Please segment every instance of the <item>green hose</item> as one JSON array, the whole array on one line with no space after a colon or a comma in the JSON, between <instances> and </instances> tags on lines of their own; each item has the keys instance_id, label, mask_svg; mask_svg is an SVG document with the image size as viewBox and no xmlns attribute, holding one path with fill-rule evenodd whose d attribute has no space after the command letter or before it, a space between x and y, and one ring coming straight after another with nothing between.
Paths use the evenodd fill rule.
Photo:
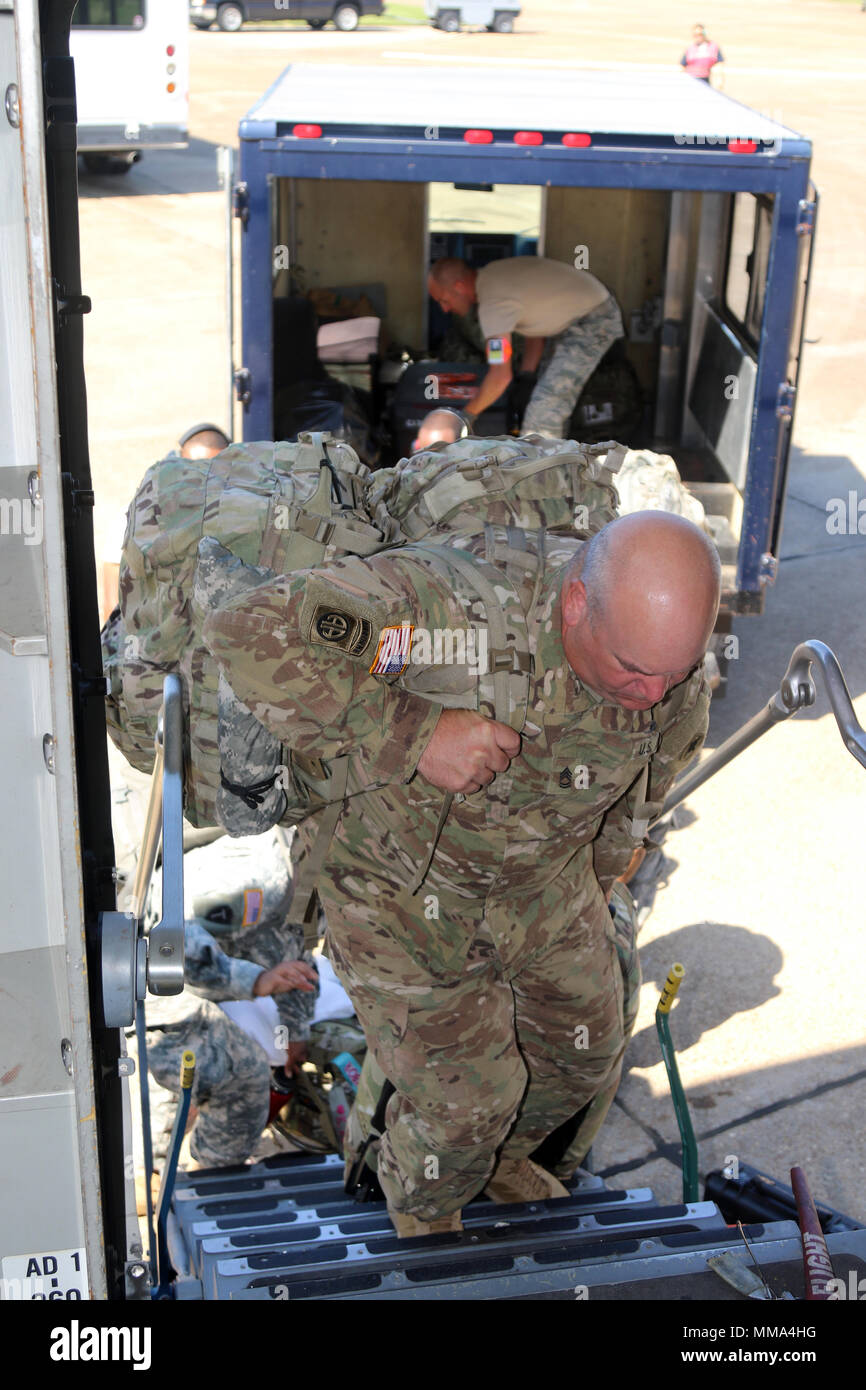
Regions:
<instances>
[{"instance_id":1,"label":"green hose","mask_svg":"<svg viewBox=\"0 0 866 1390\"><path fill-rule=\"evenodd\" d=\"M671 967L656 1010L656 1025L682 1143L683 1202L689 1203L698 1202L698 1150L686 1097L681 1082L669 1026L669 1012L685 973L684 965L677 963Z\"/></svg>"}]
</instances>

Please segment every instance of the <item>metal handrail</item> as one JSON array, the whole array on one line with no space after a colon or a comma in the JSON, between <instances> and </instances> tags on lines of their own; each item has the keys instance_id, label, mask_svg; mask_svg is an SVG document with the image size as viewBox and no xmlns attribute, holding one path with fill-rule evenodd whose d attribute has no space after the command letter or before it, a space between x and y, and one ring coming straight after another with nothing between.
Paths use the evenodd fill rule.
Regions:
<instances>
[{"instance_id":1,"label":"metal handrail","mask_svg":"<svg viewBox=\"0 0 866 1390\"><path fill-rule=\"evenodd\" d=\"M795 647L780 687L765 707L727 740L694 770L676 784L666 799L657 819L664 817L700 786L776 724L784 721L801 709L815 704L817 692L811 669L814 662L822 674L836 721L846 747L862 766L866 767L866 732L858 721L841 667L833 651L819 639L810 639Z\"/></svg>"},{"instance_id":2,"label":"metal handrail","mask_svg":"<svg viewBox=\"0 0 866 1390\"><path fill-rule=\"evenodd\" d=\"M156 754L141 851L138 861L131 899L131 913L138 925L142 923L160 839L162 843L162 912L160 920L150 931L148 943L147 984L151 994L172 995L182 992L184 963L183 831L183 701L181 679L176 675L167 675L164 681L163 705L160 712L155 740Z\"/></svg>"},{"instance_id":3,"label":"metal handrail","mask_svg":"<svg viewBox=\"0 0 866 1390\"><path fill-rule=\"evenodd\" d=\"M163 711L160 709L155 740L156 752L146 813L142 846L138 856L129 910L136 923L140 923L144 916L148 893L154 869L162 830L162 789L164 765L163 736Z\"/></svg>"},{"instance_id":4,"label":"metal handrail","mask_svg":"<svg viewBox=\"0 0 866 1390\"><path fill-rule=\"evenodd\" d=\"M148 988L155 995L172 995L182 992L184 981L183 805L183 694L180 676L170 675L165 678L163 707L161 717L162 745L162 917L149 933L148 964Z\"/></svg>"},{"instance_id":5,"label":"metal handrail","mask_svg":"<svg viewBox=\"0 0 866 1390\"><path fill-rule=\"evenodd\" d=\"M139 1061L139 1085L142 1121L148 1251L152 1282L158 1284L158 1243L155 1235L152 1190L153 1159L147 1057L146 1025L143 1000L147 988L155 995L174 995L184 991L183 790L183 693L180 677L173 674L164 678L163 702L158 719L155 740L156 751L141 852L138 859L130 909L141 951L146 950L146 975L140 971L135 986L135 1021ZM162 844L162 916L151 930L144 947L143 920L160 840ZM184 1122L189 1105L188 1087L184 1105Z\"/></svg>"}]
</instances>

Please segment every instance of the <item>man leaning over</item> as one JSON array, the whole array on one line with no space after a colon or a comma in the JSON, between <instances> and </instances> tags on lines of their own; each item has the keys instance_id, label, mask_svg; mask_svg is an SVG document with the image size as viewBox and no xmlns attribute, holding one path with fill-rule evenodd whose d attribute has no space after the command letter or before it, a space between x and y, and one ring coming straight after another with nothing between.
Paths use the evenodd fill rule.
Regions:
<instances>
[{"instance_id":1,"label":"man leaning over","mask_svg":"<svg viewBox=\"0 0 866 1390\"><path fill-rule=\"evenodd\" d=\"M526 256L494 261L476 272L461 260L449 258L437 261L431 268L427 286L431 295L444 311L465 315L475 303L486 344L488 370L475 394L461 410L471 422L502 395L513 379L512 333L520 333L525 338L521 372L539 374L523 417L521 432L563 438L577 401L592 372L615 341L623 336L622 318L616 302L604 284L588 272L549 258ZM426 447L423 426L419 436L419 447Z\"/></svg>"}]
</instances>

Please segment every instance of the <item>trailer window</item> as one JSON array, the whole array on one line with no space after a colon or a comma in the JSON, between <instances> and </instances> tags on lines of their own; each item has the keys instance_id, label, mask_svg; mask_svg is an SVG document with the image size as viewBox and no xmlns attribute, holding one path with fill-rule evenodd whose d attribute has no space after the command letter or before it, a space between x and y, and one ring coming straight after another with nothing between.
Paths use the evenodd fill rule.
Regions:
<instances>
[{"instance_id":1,"label":"trailer window","mask_svg":"<svg viewBox=\"0 0 866 1390\"><path fill-rule=\"evenodd\" d=\"M725 307L749 342L757 347L762 322L772 228L773 200L770 196L739 192L733 198L728 245L727 270L725 286Z\"/></svg>"},{"instance_id":2,"label":"trailer window","mask_svg":"<svg viewBox=\"0 0 866 1390\"><path fill-rule=\"evenodd\" d=\"M139 29L144 27L146 14L145 4L147 0L78 0L71 21L72 27L95 27Z\"/></svg>"},{"instance_id":3,"label":"trailer window","mask_svg":"<svg viewBox=\"0 0 866 1390\"><path fill-rule=\"evenodd\" d=\"M472 187L449 184L430 183L428 193L428 223L430 232L439 238L457 234L472 242L493 235L513 237L518 255L526 243L530 243L534 253L540 233L542 198L542 190L535 186L496 185Z\"/></svg>"},{"instance_id":4,"label":"trailer window","mask_svg":"<svg viewBox=\"0 0 866 1390\"><path fill-rule=\"evenodd\" d=\"M463 185L432 183L428 187L427 224L429 264L443 257L459 257L476 271L495 260L517 256L541 254L543 191L535 185ZM447 356L455 355L455 341L461 354L468 343L480 362L484 357L484 345L475 309L466 319L459 321L443 312L431 298L428 302L428 347Z\"/></svg>"}]
</instances>

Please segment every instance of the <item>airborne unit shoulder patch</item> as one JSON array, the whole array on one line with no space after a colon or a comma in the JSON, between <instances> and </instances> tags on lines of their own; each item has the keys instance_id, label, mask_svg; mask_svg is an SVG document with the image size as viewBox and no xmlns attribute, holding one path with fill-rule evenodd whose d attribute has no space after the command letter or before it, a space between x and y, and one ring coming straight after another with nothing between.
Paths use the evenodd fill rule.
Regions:
<instances>
[{"instance_id":1,"label":"airborne unit shoulder patch","mask_svg":"<svg viewBox=\"0 0 866 1390\"><path fill-rule=\"evenodd\" d=\"M315 609L311 620L310 639L338 647L352 655L361 655L369 645L372 635L372 626L369 620L354 615L326 604L318 604Z\"/></svg>"}]
</instances>

